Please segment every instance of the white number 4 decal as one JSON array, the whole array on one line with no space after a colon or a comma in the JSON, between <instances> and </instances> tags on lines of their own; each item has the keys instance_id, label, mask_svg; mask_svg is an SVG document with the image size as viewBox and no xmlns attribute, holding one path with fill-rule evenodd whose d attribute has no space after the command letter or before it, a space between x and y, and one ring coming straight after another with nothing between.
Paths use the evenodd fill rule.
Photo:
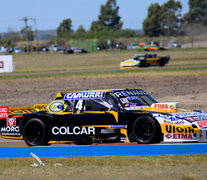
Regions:
<instances>
[{"instance_id":1,"label":"white number 4 decal","mask_svg":"<svg viewBox=\"0 0 207 180\"><path fill-rule=\"evenodd\" d=\"M78 101L75 108L79 110L82 110L83 108L83 100L78 100Z\"/></svg>"},{"instance_id":2,"label":"white number 4 decal","mask_svg":"<svg viewBox=\"0 0 207 180\"><path fill-rule=\"evenodd\" d=\"M84 112L85 106L85 100L75 100L74 107L74 111L72 112L76 114L83 113Z\"/></svg>"}]
</instances>

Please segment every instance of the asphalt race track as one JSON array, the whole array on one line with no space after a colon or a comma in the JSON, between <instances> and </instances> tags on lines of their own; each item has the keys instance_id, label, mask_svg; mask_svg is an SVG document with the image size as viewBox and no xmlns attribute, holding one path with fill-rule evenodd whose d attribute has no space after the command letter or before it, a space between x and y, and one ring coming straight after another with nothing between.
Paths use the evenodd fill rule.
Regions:
<instances>
[{"instance_id":1,"label":"asphalt race track","mask_svg":"<svg viewBox=\"0 0 207 180\"><path fill-rule=\"evenodd\" d=\"M90 156L132 156L155 155L174 155L197 154L207 154L207 143L165 143L149 145L143 145L135 143L125 143L127 144L122 143L102 144L83 145L65 144L53 144L50 146L28 147L23 140L18 140L4 139L0 137L0 158L16 158L20 157L25 158L32 157L30 153L33 153L40 157L67 157Z\"/></svg>"},{"instance_id":2,"label":"asphalt race track","mask_svg":"<svg viewBox=\"0 0 207 180\"><path fill-rule=\"evenodd\" d=\"M95 156L133 156L156 155L182 155L203 154L207 153L207 143L198 143L196 144L161 144L147 145L127 144L119 145L121 144L105 145L98 145L76 146L55 146L47 147L43 146L41 147L0 147L0 158L25 158L32 157L31 154L32 153L36 154L39 157L64 157Z\"/></svg>"}]
</instances>

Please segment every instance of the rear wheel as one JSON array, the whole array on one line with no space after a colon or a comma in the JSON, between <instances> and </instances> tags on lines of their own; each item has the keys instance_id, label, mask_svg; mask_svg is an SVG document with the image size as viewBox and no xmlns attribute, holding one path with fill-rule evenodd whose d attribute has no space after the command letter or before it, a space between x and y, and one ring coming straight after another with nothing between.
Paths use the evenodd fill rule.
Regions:
<instances>
[{"instance_id":1,"label":"rear wheel","mask_svg":"<svg viewBox=\"0 0 207 180\"><path fill-rule=\"evenodd\" d=\"M42 120L35 118L33 118L26 122L26 123L23 130L23 137L25 141L28 146L48 145L47 128L45 124Z\"/></svg>"},{"instance_id":2,"label":"rear wheel","mask_svg":"<svg viewBox=\"0 0 207 180\"><path fill-rule=\"evenodd\" d=\"M165 60L164 59L160 59L159 61L159 65L162 67L166 66L165 65Z\"/></svg>"},{"instance_id":3,"label":"rear wheel","mask_svg":"<svg viewBox=\"0 0 207 180\"><path fill-rule=\"evenodd\" d=\"M159 143L161 140L161 131L159 125L156 121L156 120L148 116L141 116L143 117L138 117L134 122L132 128L132 132L136 141L141 144Z\"/></svg>"}]
</instances>

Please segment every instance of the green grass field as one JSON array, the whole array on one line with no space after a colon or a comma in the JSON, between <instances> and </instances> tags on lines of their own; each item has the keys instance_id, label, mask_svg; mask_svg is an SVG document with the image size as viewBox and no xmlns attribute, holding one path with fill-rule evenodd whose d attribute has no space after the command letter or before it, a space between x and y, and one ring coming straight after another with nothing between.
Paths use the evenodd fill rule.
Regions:
<instances>
[{"instance_id":1,"label":"green grass field","mask_svg":"<svg viewBox=\"0 0 207 180\"><path fill-rule=\"evenodd\" d=\"M88 71L96 69L97 70L119 70L119 65L121 60L130 58L136 53L144 53L146 52L132 51L112 51L110 52L100 52L84 54L70 54L48 53L33 53L25 55L26 54L20 55L14 55L15 72L34 72L63 71L88 70ZM167 67L171 66L202 65L207 65L207 53L205 49L187 49L182 51L178 50L159 51L158 54L162 56L168 55L172 56L170 62Z\"/></svg>"},{"instance_id":2,"label":"green grass field","mask_svg":"<svg viewBox=\"0 0 207 180\"><path fill-rule=\"evenodd\" d=\"M44 179L46 180L51 179L82 179L87 180L98 179L102 180L109 179L122 179L120 180L132 179L149 180L147 179L164 180L188 180L207 179L207 173L206 169L207 165L207 155L191 155L179 156L168 155L164 156L151 156L129 157L79 157L57 158L42 158L46 166L36 167L31 167L31 164L37 163L35 159L29 158L0 159L0 179L31 179L29 180ZM55 166L58 162L62 166Z\"/></svg>"},{"instance_id":3,"label":"green grass field","mask_svg":"<svg viewBox=\"0 0 207 180\"><path fill-rule=\"evenodd\" d=\"M15 69L14 73L9 73L3 76L0 76L1 80L5 79L40 78L72 77L89 77L97 76L101 77L120 76L126 75L131 76L137 75L141 76L162 75L164 76L169 75L190 75L188 74L207 75L207 53L206 49L180 49L174 50L172 50L155 52L161 56L169 55L171 59L167 65L163 68L157 67L142 68L136 69L120 70L119 65L121 60L130 58L136 53L145 53L147 52L131 51L114 51L100 52L84 54L70 54L48 53L41 53L19 54L14 55L13 58Z\"/></svg>"}]
</instances>

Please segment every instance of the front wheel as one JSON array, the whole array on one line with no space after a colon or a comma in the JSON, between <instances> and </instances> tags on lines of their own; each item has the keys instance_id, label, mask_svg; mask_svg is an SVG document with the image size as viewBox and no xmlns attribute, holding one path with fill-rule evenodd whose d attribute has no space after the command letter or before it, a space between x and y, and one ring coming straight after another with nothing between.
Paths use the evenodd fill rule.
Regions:
<instances>
[{"instance_id":1,"label":"front wheel","mask_svg":"<svg viewBox=\"0 0 207 180\"><path fill-rule=\"evenodd\" d=\"M28 120L25 124L23 131L23 137L25 141L28 146L48 145L47 134L47 128L45 124L42 120L35 118Z\"/></svg>"},{"instance_id":2,"label":"front wheel","mask_svg":"<svg viewBox=\"0 0 207 180\"><path fill-rule=\"evenodd\" d=\"M146 60L140 60L140 67L145 67L146 65Z\"/></svg>"},{"instance_id":3,"label":"front wheel","mask_svg":"<svg viewBox=\"0 0 207 180\"><path fill-rule=\"evenodd\" d=\"M134 122L132 128L132 132L136 141L141 144L159 143L161 140L161 131L159 125L156 121L156 120L148 116L141 116L143 117L138 117Z\"/></svg>"}]
</instances>

